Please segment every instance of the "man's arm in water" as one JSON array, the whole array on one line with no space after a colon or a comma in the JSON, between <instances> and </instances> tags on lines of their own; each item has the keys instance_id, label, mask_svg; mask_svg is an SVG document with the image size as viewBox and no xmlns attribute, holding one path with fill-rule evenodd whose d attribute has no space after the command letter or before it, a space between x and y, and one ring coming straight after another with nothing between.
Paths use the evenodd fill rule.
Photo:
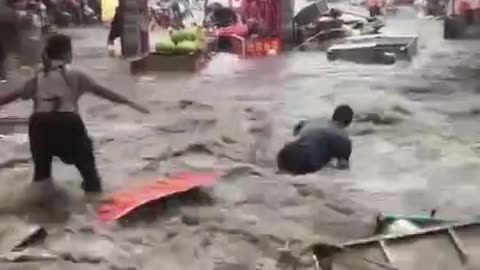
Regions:
<instances>
[{"instance_id":1,"label":"man's arm in water","mask_svg":"<svg viewBox=\"0 0 480 270\"><path fill-rule=\"evenodd\" d=\"M343 158L339 158L337 159L336 168L342 170L346 170L350 168L350 163L348 159Z\"/></svg>"},{"instance_id":2,"label":"man's arm in water","mask_svg":"<svg viewBox=\"0 0 480 270\"><path fill-rule=\"evenodd\" d=\"M350 139L349 138L347 139L339 140L339 138L335 138L337 147L336 150L337 153L336 158L336 165L337 169L344 170L349 169L350 167L350 162L349 162L352 151L352 143Z\"/></svg>"},{"instance_id":3,"label":"man's arm in water","mask_svg":"<svg viewBox=\"0 0 480 270\"><path fill-rule=\"evenodd\" d=\"M2 106L12 102L20 98L27 99L31 97L31 93L34 91L35 83L35 79L31 79L24 83L19 87L6 92L0 94L0 106Z\"/></svg>"},{"instance_id":4,"label":"man's arm in water","mask_svg":"<svg viewBox=\"0 0 480 270\"><path fill-rule=\"evenodd\" d=\"M142 113L147 114L151 112L146 108L127 98L101 85L97 83L92 79L88 76L82 73L82 81L87 85L84 85L86 91L90 92L98 96L108 100L115 103L126 105Z\"/></svg>"}]
</instances>

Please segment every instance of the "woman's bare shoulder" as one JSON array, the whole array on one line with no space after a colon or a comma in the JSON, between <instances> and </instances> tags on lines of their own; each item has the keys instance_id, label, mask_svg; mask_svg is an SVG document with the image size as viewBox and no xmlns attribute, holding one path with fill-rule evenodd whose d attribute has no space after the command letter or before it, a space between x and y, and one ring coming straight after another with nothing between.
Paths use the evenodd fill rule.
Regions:
<instances>
[{"instance_id":1,"label":"woman's bare shoulder","mask_svg":"<svg viewBox=\"0 0 480 270\"><path fill-rule=\"evenodd\" d=\"M65 68L68 72L69 73L73 75L84 76L88 73L87 72L84 68L78 66L72 65L66 65Z\"/></svg>"}]
</instances>

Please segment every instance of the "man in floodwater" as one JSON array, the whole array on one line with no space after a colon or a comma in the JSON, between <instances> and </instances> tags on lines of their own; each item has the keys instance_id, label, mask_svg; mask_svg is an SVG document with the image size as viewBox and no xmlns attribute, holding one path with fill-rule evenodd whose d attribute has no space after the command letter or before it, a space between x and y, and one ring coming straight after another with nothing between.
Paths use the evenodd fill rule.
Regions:
<instances>
[{"instance_id":1,"label":"man in floodwater","mask_svg":"<svg viewBox=\"0 0 480 270\"><path fill-rule=\"evenodd\" d=\"M349 161L352 150L352 143L345 129L353 121L353 110L347 105L339 105L335 110L331 120L327 119L319 118L308 120L304 120L295 125L293 133L297 138L295 141L287 143L280 151L277 156L277 165L280 171L296 175L308 174L316 172L329 163L332 159L336 159L336 167L340 169L345 169L349 168Z\"/></svg>"},{"instance_id":2,"label":"man in floodwater","mask_svg":"<svg viewBox=\"0 0 480 270\"><path fill-rule=\"evenodd\" d=\"M43 66L32 79L28 80L22 87L7 93L0 94L0 107L19 98L33 100L34 110L29 120L29 131L30 147L34 164L34 183L44 183L51 179L51 163L54 156L59 157L64 163L76 165L83 179L82 187L85 192L102 192L101 180L96 167L93 151L93 147L84 124L79 114L78 100L84 93L88 92L116 103L127 105L143 113L150 113L147 109L128 99L96 83L92 78L80 71L73 68L69 65L72 59L72 46L70 37L56 33L48 39L43 56Z\"/></svg>"}]
</instances>

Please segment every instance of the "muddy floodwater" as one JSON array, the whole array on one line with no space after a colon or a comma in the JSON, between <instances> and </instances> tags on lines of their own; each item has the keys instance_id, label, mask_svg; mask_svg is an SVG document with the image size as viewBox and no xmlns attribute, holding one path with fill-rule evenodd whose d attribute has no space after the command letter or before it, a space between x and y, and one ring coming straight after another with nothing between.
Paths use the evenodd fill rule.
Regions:
<instances>
[{"instance_id":1,"label":"muddy floodwater","mask_svg":"<svg viewBox=\"0 0 480 270\"><path fill-rule=\"evenodd\" d=\"M53 167L57 188L49 199L56 206L47 210L31 202L29 183L32 174L27 139L21 127L16 131L21 134L2 136L0 156L2 186L0 196L2 216L16 216L45 225L50 235L41 246L61 254L69 254L76 262L40 262L25 264L4 264L10 269L139 269L146 270L169 269L288 269L277 263L280 248L291 238L304 244L320 239L339 242L372 235L375 215L380 212L419 214L437 208L439 217L462 218L478 215L480 209L479 188L480 171L478 135L480 131L480 82L480 43L476 41L443 41L441 21L433 19L417 19L413 11L402 9L396 16L388 17L386 33L419 34L419 53L413 62L399 62L392 66L355 64L348 62L327 62L325 54L317 52L293 52L263 59L244 60L225 54L216 55L205 69L195 74L146 74L135 77L129 75L127 63L121 59L108 57L105 47L107 30L99 28L69 30L74 39L75 62L104 84L147 105L153 114L145 116L129 109L87 96L81 100L82 114L95 142L97 162L107 191L115 190L127 184L184 169L222 169L230 173L217 185L201 194L186 195L142 210L124 224L111 227L96 223L90 206L86 203L80 188L80 177L74 169L56 162ZM296 121L310 117L330 115L335 105L349 103L357 113L357 120L350 129L354 145L350 171L327 169L312 175L296 177L275 174L274 154L283 143L291 139L292 128ZM249 147L257 137L248 132L254 126L266 128L260 140L267 150L254 165L249 163ZM3 113L27 116L31 108L31 103L21 101L2 108ZM19 83L13 78L9 85Z\"/></svg>"}]
</instances>

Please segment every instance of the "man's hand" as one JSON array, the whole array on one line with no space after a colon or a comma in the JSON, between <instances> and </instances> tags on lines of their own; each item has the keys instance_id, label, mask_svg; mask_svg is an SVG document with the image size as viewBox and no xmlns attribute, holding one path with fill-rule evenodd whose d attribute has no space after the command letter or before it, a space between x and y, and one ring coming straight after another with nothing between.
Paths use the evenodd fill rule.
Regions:
<instances>
[{"instance_id":1,"label":"man's hand","mask_svg":"<svg viewBox=\"0 0 480 270\"><path fill-rule=\"evenodd\" d=\"M348 170L350 166L349 161L345 159L338 159L336 165L337 169L342 170Z\"/></svg>"}]
</instances>

